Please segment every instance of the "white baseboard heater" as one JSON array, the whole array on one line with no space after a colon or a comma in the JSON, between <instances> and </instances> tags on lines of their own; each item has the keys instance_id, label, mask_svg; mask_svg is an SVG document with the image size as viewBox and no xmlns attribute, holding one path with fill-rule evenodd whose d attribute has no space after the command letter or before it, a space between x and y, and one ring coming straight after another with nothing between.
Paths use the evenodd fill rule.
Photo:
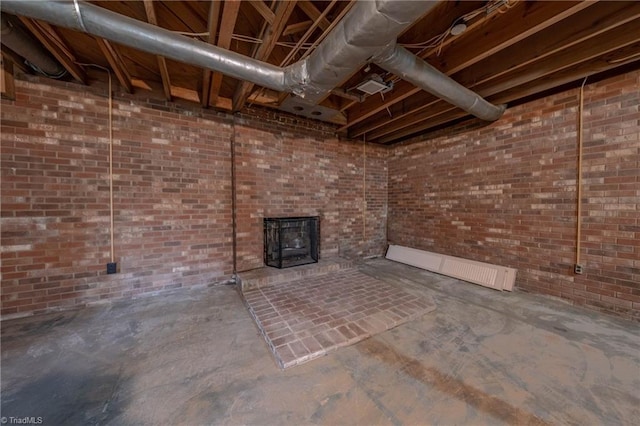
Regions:
<instances>
[{"instance_id":1,"label":"white baseboard heater","mask_svg":"<svg viewBox=\"0 0 640 426\"><path fill-rule=\"evenodd\" d=\"M516 269L435 253L397 245L389 245L386 256L387 259L395 261L430 271L501 291L505 290L512 291L516 276Z\"/></svg>"}]
</instances>

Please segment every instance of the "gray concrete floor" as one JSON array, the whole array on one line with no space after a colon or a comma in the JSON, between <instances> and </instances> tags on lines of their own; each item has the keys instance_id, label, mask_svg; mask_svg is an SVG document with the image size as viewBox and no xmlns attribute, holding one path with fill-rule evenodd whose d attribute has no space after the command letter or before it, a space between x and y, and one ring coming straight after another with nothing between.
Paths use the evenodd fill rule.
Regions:
<instances>
[{"instance_id":1,"label":"gray concrete floor","mask_svg":"<svg viewBox=\"0 0 640 426\"><path fill-rule=\"evenodd\" d=\"M407 290L433 298L438 308L423 317L300 366L280 371L233 286L188 291L69 312L2 322L2 415L10 425L17 418L40 417L44 425L243 424L278 425L327 424L331 425L518 424L635 425L640 418L640 325L575 308L553 299L518 292L501 293L380 259L359 266L363 272L404 285Z\"/></svg>"}]
</instances>

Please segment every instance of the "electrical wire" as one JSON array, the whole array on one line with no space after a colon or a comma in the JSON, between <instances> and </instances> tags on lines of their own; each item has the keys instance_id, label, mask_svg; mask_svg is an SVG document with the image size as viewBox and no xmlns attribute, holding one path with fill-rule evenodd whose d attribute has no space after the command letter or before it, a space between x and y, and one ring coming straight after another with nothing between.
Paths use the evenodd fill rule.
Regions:
<instances>
[{"instance_id":1,"label":"electrical wire","mask_svg":"<svg viewBox=\"0 0 640 426\"><path fill-rule=\"evenodd\" d=\"M495 13L503 13L512 8L515 3L515 0L495 0L482 7L467 13L461 16L457 19L443 32L423 42L400 44L407 49L421 49L417 54L418 55L422 54L426 50L437 47L436 54L438 56L440 55L445 41L447 39L456 23L463 22L468 23L477 17L483 14L487 17ZM503 6L507 8L502 11Z\"/></svg>"},{"instance_id":2,"label":"electrical wire","mask_svg":"<svg viewBox=\"0 0 640 426\"><path fill-rule=\"evenodd\" d=\"M112 113L113 109L112 82L112 77L110 69L97 64L75 62L77 65L94 67L106 71L108 75L108 117L109 139L109 182L110 216L110 258L111 263L115 263L114 232L114 202L113 179L113 122Z\"/></svg>"},{"instance_id":3,"label":"electrical wire","mask_svg":"<svg viewBox=\"0 0 640 426\"><path fill-rule=\"evenodd\" d=\"M232 34L231 39L237 41L254 44L262 44L263 40L254 37L238 34ZM210 33L208 32L197 33L177 31L171 31L174 33L186 36L200 38L208 37ZM291 42L277 42L276 45L289 48L295 48L297 45L297 43ZM299 46L301 50L306 50L313 47L313 43L309 42L310 43L303 43Z\"/></svg>"},{"instance_id":4,"label":"electrical wire","mask_svg":"<svg viewBox=\"0 0 640 426\"><path fill-rule=\"evenodd\" d=\"M363 240L361 241L366 242L366 220L367 206L366 193L367 195L366 186L366 180L367 172L366 168L367 158L366 144L367 146L366 138L366 134L363 137Z\"/></svg>"},{"instance_id":5,"label":"electrical wire","mask_svg":"<svg viewBox=\"0 0 640 426\"><path fill-rule=\"evenodd\" d=\"M585 77L579 91L578 127L578 152L577 175L576 183L577 199L577 210L576 233L576 265L580 264L581 239L582 217L582 171L583 149L583 120L584 98L584 87L588 77Z\"/></svg>"},{"instance_id":6,"label":"electrical wire","mask_svg":"<svg viewBox=\"0 0 640 426\"><path fill-rule=\"evenodd\" d=\"M33 70L38 73L46 77L54 79L60 79L67 75L68 73L66 69L64 69L60 72L57 74L51 74L46 72L36 65L32 63L27 60L24 60L24 63Z\"/></svg>"}]
</instances>

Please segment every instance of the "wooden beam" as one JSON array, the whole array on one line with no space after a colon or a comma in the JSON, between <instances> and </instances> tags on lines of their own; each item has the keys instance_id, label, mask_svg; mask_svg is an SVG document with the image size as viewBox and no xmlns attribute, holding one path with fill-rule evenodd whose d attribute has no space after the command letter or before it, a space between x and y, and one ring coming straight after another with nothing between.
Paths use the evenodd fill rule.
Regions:
<instances>
[{"instance_id":1,"label":"wooden beam","mask_svg":"<svg viewBox=\"0 0 640 426\"><path fill-rule=\"evenodd\" d=\"M572 20L575 25L567 25L562 21L540 32L533 35L522 42L503 50L471 67L461 71L453 76L455 80L474 88L487 81L495 80L506 74L512 74L517 70L522 68L524 73L545 58L563 51L567 51L582 42L640 17L640 3L634 2L601 2L576 14ZM430 105L423 94L414 96L402 102L390 107L393 117L385 120L380 120L380 114L372 116L368 125L352 128L350 135L355 138L365 133L375 134L376 129L386 126L391 132L394 128L391 123L401 120L405 117L413 116Z\"/></svg>"},{"instance_id":2,"label":"wooden beam","mask_svg":"<svg viewBox=\"0 0 640 426\"><path fill-rule=\"evenodd\" d=\"M501 94L524 84L554 75L563 70L605 54L614 53L636 43L640 42L640 18L620 26L616 26L611 30L602 34L598 37L588 38L568 49L561 49L553 55L548 56L535 63L535 65L511 70L508 73L469 86L482 96L487 97ZM355 134L349 134L353 137L366 133L368 139L374 140L412 126L421 121L429 120L433 114L433 96L430 102L423 99L424 106L413 110L396 119L381 126L376 126L376 130L370 129L361 129Z\"/></svg>"},{"instance_id":3,"label":"wooden beam","mask_svg":"<svg viewBox=\"0 0 640 426\"><path fill-rule=\"evenodd\" d=\"M321 18L321 13L314 4L307 0L303 0L298 2L300 9L310 18L315 21L320 19L319 25L322 30L326 31L332 23L325 17Z\"/></svg>"},{"instance_id":4,"label":"wooden beam","mask_svg":"<svg viewBox=\"0 0 640 426\"><path fill-rule=\"evenodd\" d=\"M207 38L207 42L216 45L218 26L222 5L222 1L218 0L211 0L208 18L207 30L208 34ZM201 104L204 108L209 106L209 96L211 87L212 71L204 68L202 77L201 100Z\"/></svg>"},{"instance_id":5,"label":"wooden beam","mask_svg":"<svg viewBox=\"0 0 640 426\"><path fill-rule=\"evenodd\" d=\"M613 2L604 1L581 11L572 18L573 25L567 25L563 21L526 39L526 45L518 44L497 53L475 65L460 72L455 75L455 80L472 82L479 84L515 70L524 68L558 52L569 49L582 42L619 26L640 18L640 2L634 1L625 2L621 1Z\"/></svg>"},{"instance_id":6,"label":"wooden beam","mask_svg":"<svg viewBox=\"0 0 640 426\"><path fill-rule=\"evenodd\" d=\"M322 13L307 30L303 36L299 39L295 46L287 55L284 60L281 61L280 66L285 66L292 62L296 55L303 45L309 38L320 24L320 23L327 15L335 5L337 2L337 0L333 0L325 9Z\"/></svg>"},{"instance_id":7,"label":"wooden beam","mask_svg":"<svg viewBox=\"0 0 640 426\"><path fill-rule=\"evenodd\" d=\"M535 65L513 70L498 77L487 80L481 84L473 85L479 93L483 93L488 96L502 92L523 84L555 73L566 68L569 68L591 59L596 58L608 53L613 53L635 43L640 42L640 18L603 33L598 37L587 39L569 49L563 49L554 54L535 62Z\"/></svg>"},{"instance_id":8,"label":"wooden beam","mask_svg":"<svg viewBox=\"0 0 640 426\"><path fill-rule=\"evenodd\" d=\"M164 92L166 99L170 101L172 97L171 91L171 87L168 69L165 58L161 56L156 56L161 77L163 86ZM152 0L144 0L144 6L147 17L148 22L154 25L158 26L158 22L155 10L155 7Z\"/></svg>"},{"instance_id":9,"label":"wooden beam","mask_svg":"<svg viewBox=\"0 0 640 426\"><path fill-rule=\"evenodd\" d=\"M263 61L267 61L286 26L288 20L296 5L296 1L284 1L279 3L276 9L274 24L267 29L265 37L255 53L254 58ZM243 108L250 93L255 84L243 80L237 87L233 97L233 110L237 111Z\"/></svg>"},{"instance_id":10,"label":"wooden beam","mask_svg":"<svg viewBox=\"0 0 640 426\"><path fill-rule=\"evenodd\" d=\"M313 24L313 20L308 20L297 23L288 25L284 30L281 36L285 36L295 34L300 32L305 31Z\"/></svg>"},{"instance_id":11,"label":"wooden beam","mask_svg":"<svg viewBox=\"0 0 640 426\"><path fill-rule=\"evenodd\" d=\"M535 3L519 2L503 14L495 15L500 17L495 26L498 31L469 31L459 37L444 51L438 56L435 48L427 52L422 57L429 57L429 62L436 63L436 67L449 76L488 57L492 54L513 45L527 37L545 29L554 24L596 3L585 1L583 2L539 2ZM349 112L349 123L338 130L344 131L358 123L421 91L422 90L404 81L399 81L395 86L393 92L386 94L384 99L370 98L366 103L356 106L354 111ZM501 25L504 21L508 25Z\"/></svg>"},{"instance_id":12,"label":"wooden beam","mask_svg":"<svg viewBox=\"0 0 640 426\"><path fill-rule=\"evenodd\" d=\"M43 21L35 21L42 31L50 38L71 61L77 62L75 54L62 38L52 25L47 22Z\"/></svg>"},{"instance_id":13,"label":"wooden beam","mask_svg":"<svg viewBox=\"0 0 640 426\"><path fill-rule=\"evenodd\" d=\"M128 93L132 93L133 89L131 81L131 77L127 70L121 57L116 47L106 40L98 37L96 37L96 41L100 49L105 56L117 78L120 83Z\"/></svg>"},{"instance_id":14,"label":"wooden beam","mask_svg":"<svg viewBox=\"0 0 640 426\"><path fill-rule=\"evenodd\" d=\"M87 84L87 79L86 74L83 68L75 63L73 58L68 56L68 52L73 52L65 43L65 48L63 49L59 47L60 41L58 40L54 41L49 35L45 33L39 21L20 16L19 18L27 28L49 51L62 65L69 73L75 79L83 84Z\"/></svg>"},{"instance_id":15,"label":"wooden beam","mask_svg":"<svg viewBox=\"0 0 640 426\"><path fill-rule=\"evenodd\" d=\"M273 25L276 18L275 13L261 0L249 0L248 2L253 6L256 11L262 16L269 25Z\"/></svg>"},{"instance_id":16,"label":"wooden beam","mask_svg":"<svg viewBox=\"0 0 640 426\"><path fill-rule=\"evenodd\" d=\"M496 103L507 103L566 84L597 74L617 68L638 60L639 56L637 54L640 50L640 42L639 42L605 55L565 69L552 77L539 79L522 86L514 88L492 99ZM426 131L440 125L445 124L464 117L469 114L456 108L450 108L435 116L431 120L375 140L376 143L389 144L400 141L412 135Z\"/></svg>"},{"instance_id":17,"label":"wooden beam","mask_svg":"<svg viewBox=\"0 0 640 426\"><path fill-rule=\"evenodd\" d=\"M13 70L13 63L14 62L2 55L0 58L0 94L2 98L11 100L15 100L15 88Z\"/></svg>"},{"instance_id":18,"label":"wooden beam","mask_svg":"<svg viewBox=\"0 0 640 426\"><path fill-rule=\"evenodd\" d=\"M221 23L217 43L218 46L225 49L229 49L241 2L240 0L226 0L224 4ZM223 75L218 72L214 72L209 94L209 104L214 105L216 104L220 89L221 88Z\"/></svg>"},{"instance_id":19,"label":"wooden beam","mask_svg":"<svg viewBox=\"0 0 640 426\"><path fill-rule=\"evenodd\" d=\"M154 0L156 3L156 11L160 11L160 8L164 8L168 12L163 14L164 24L169 28L180 29L178 28L184 27L184 31L196 33L203 32L207 24L200 13L194 10L190 1L162 1Z\"/></svg>"},{"instance_id":20,"label":"wooden beam","mask_svg":"<svg viewBox=\"0 0 640 426\"><path fill-rule=\"evenodd\" d=\"M4 44L0 45L0 50L4 59L13 63L12 67L13 67L15 72L15 68L17 68L24 73L24 72L28 72L27 68L23 62L25 59L18 55L10 49L9 49Z\"/></svg>"},{"instance_id":21,"label":"wooden beam","mask_svg":"<svg viewBox=\"0 0 640 426\"><path fill-rule=\"evenodd\" d=\"M298 60L302 60L311 54L314 50L325 38L340 22L355 4L357 0L349 0L349 3L344 7L340 13L334 20L323 32L306 50ZM321 13L303 37L306 40L316 26L321 26L324 18L331 8L334 6L335 2L333 0L323 13ZM282 61L280 65L283 66L289 62L286 62L294 57L291 54L287 56L286 61ZM283 93L281 97L280 104L290 95L287 93ZM323 104L326 99L326 97L320 101L319 104ZM299 48L301 43L300 42L295 48ZM346 117L346 114L340 114L342 115ZM342 109L341 113L345 111Z\"/></svg>"}]
</instances>

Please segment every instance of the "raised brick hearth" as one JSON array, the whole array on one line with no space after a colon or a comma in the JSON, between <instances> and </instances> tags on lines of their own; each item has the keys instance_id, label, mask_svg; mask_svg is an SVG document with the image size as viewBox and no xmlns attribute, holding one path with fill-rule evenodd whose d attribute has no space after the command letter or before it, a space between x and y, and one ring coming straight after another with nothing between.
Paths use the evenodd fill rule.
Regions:
<instances>
[{"instance_id":1,"label":"raised brick hearth","mask_svg":"<svg viewBox=\"0 0 640 426\"><path fill-rule=\"evenodd\" d=\"M415 295L406 291L400 285L391 285L361 272L355 267L338 259L332 259L317 265L308 265L301 274L295 271L301 267L292 268L277 275L271 274L272 268L264 268L250 272L254 275L247 280L243 279L243 296L250 312L280 367L287 368L315 359L341 347L347 346L411 320L435 309L435 305L430 298ZM261 286L256 285L250 286L249 282L261 282Z\"/></svg>"}]
</instances>

